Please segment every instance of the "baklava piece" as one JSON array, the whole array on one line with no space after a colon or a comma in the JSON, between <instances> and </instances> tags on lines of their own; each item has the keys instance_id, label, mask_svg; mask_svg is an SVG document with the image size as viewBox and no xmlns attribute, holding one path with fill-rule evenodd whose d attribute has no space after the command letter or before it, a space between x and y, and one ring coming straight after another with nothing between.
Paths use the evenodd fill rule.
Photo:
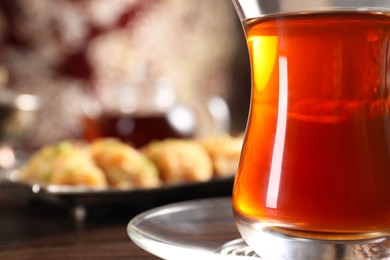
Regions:
<instances>
[{"instance_id":1,"label":"baklava piece","mask_svg":"<svg viewBox=\"0 0 390 260\"><path fill-rule=\"evenodd\" d=\"M204 182L210 180L213 176L211 161L205 149L199 144L191 140L173 139L164 139L166 140L152 142L142 148L142 152L151 159L158 168L160 176L164 183L168 184L172 184L190 182Z\"/></svg>"},{"instance_id":2,"label":"baklava piece","mask_svg":"<svg viewBox=\"0 0 390 260\"><path fill-rule=\"evenodd\" d=\"M91 143L91 153L94 160L100 169L101 168L106 175L110 186L120 188L150 188L159 187L161 183L156 167L148 158L139 151L129 145L119 141L119 140L107 138L108 139L99 139Z\"/></svg>"},{"instance_id":3,"label":"baklava piece","mask_svg":"<svg viewBox=\"0 0 390 260\"><path fill-rule=\"evenodd\" d=\"M216 177L227 177L234 176L237 170L240 158L243 141L243 136L234 137L227 134L226 135L212 136L204 138L199 141L201 145L205 148L209 155L212 161L213 165L213 170Z\"/></svg>"},{"instance_id":4,"label":"baklava piece","mask_svg":"<svg viewBox=\"0 0 390 260\"><path fill-rule=\"evenodd\" d=\"M86 146L82 146L68 141L64 141L54 144L45 146L34 153L25 166L21 168L20 179L27 182L34 183L60 185L87 186L97 188L103 188L107 186L107 182L104 174L94 163Z\"/></svg>"}]
</instances>

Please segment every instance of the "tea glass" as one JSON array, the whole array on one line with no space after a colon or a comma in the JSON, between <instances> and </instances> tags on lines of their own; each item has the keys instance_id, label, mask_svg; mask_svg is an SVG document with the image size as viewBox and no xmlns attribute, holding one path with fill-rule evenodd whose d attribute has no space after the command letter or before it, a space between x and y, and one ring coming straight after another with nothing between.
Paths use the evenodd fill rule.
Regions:
<instances>
[{"instance_id":1,"label":"tea glass","mask_svg":"<svg viewBox=\"0 0 390 260\"><path fill-rule=\"evenodd\" d=\"M265 259L383 259L390 256L390 29L390 1L356 0L232 0L242 23L250 56L252 80L252 92L250 109L242 154L233 190L233 208L235 221L239 231L249 246Z\"/></svg>"}]
</instances>

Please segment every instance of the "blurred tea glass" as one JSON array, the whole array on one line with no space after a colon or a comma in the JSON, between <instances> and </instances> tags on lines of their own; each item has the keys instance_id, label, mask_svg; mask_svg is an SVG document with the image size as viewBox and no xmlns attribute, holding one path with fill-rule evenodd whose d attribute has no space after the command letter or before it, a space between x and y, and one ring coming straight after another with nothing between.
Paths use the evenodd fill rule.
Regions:
<instances>
[{"instance_id":1,"label":"blurred tea glass","mask_svg":"<svg viewBox=\"0 0 390 260\"><path fill-rule=\"evenodd\" d=\"M161 77L151 84L148 80L145 84L134 84L125 82L104 88L105 92L101 95L89 96L85 108L85 114L83 118L83 123L84 139L91 141L104 137L114 137L137 147L141 147L154 140L161 140L167 138L190 138L195 135L196 127L196 114L187 106L177 103L175 88L169 78Z\"/></svg>"},{"instance_id":2,"label":"blurred tea glass","mask_svg":"<svg viewBox=\"0 0 390 260\"><path fill-rule=\"evenodd\" d=\"M227 133L230 129L230 113L229 108L225 100L218 96L212 96L204 100L198 99L196 106L181 102L177 96L177 88L172 79L164 76L154 75L148 65L142 63L137 71L137 76L133 76L131 80L119 82L110 82L105 85L97 86L92 94L88 91L84 101L82 121L83 127L83 137L89 141L104 137L112 137L140 148L153 141L174 138L188 139L202 136L200 129L207 130L207 134Z\"/></svg>"},{"instance_id":3,"label":"blurred tea glass","mask_svg":"<svg viewBox=\"0 0 390 260\"><path fill-rule=\"evenodd\" d=\"M390 1L362 0L357 1L345 0L233 0L244 29L250 57L252 78L252 90L251 105L242 155L233 191L233 206L236 224L245 241L260 255L266 259L381 259L390 256L390 244L388 240L390 232L390 52Z\"/></svg>"},{"instance_id":4,"label":"blurred tea glass","mask_svg":"<svg viewBox=\"0 0 390 260\"><path fill-rule=\"evenodd\" d=\"M40 100L38 96L30 94L18 93L11 91L3 86L0 86L0 169L13 166L16 161L16 152L20 158L28 151L27 139L32 138L33 133L31 131L32 126L36 123L36 118L40 108Z\"/></svg>"}]
</instances>

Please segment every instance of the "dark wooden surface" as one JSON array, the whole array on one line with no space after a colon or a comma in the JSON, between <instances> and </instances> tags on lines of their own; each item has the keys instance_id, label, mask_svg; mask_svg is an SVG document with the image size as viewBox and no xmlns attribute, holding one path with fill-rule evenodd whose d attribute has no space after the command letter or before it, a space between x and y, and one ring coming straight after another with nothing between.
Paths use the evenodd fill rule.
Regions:
<instances>
[{"instance_id":1,"label":"dark wooden surface","mask_svg":"<svg viewBox=\"0 0 390 260\"><path fill-rule=\"evenodd\" d=\"M138 213L124 208L90 212L83 226L78 226L67 210L49 205L28 201L23 201L7 188L0 187L0 259L159 259L138 247L131 241L126 232L126 226L130 219Z\"/></svg>"},{"instance_id":2,"label":"dark wooden surface","mask_svg":"<svg viewBox=\"0 0 390 260\"><path fill-rule=\"evenodd\" d=\"M6 171L0 173L0 260L7 259L147 259L159 259L135 245L128 236L126 230L129 221L138 214L146 210L175 202L204 198L226 196L231 195L233 184L233 178L213 181L206 183L183 185L150 191L145 191L107 195L102 192L101 196L87 195L88 200L69 200L62 198L60 203L52 203L33 193L31 187L15 184L5 181ZM88 205L86 217L82 224L76 222L72 210L76 203L86 202L93 199L94 203Z\"/></svg>"},{"instance_id":3,"label":"dark wooden surface","mask_svg":"<svg viewBox=\"0 0 390 260\"><path fill-rule=\"evenodd\" d=\"M147 196L148 193L140 193L137 201L142 201L137 208L134 201L130 200L124 204L112 205L87 209L87 216L81 225L76 222L71 210L67 207L61 207L40 201L31 200L30 196L21 195L20 191L14 185L0 185L0 260L5 259L147 259L159 259L135 245L127 235L126 228L129 221L138 214L144 211L158 206L176 202L202 198L225 196L231 195L233 180L229 180L202 185L192 185L181 188L172 189Z\"/></svg>"}]
</instances>

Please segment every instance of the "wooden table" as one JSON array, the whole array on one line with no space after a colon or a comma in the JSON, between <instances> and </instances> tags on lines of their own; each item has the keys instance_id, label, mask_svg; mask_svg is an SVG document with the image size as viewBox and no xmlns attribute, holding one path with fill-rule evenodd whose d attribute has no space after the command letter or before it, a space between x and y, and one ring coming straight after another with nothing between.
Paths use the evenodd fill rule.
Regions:
<instances>
[{"instance_id":1,"label":"wooden table","mask_svg":"<svg viewBox=\"0 0 390 260\"><path fill-rule=\"evenodd\" d=\"M129 221L141 211L132 209L128 205L89 212L86 220L82 226L78 226L67 210L47 204L28 201L16 196L10 187L0 187L0 259L160 259L140 248L131 241L126 232L126 228ZM218 196L230 194L230 189L224 189L212 195Z\"/></svg>"},{"instance_id":2,"label":"wooden table","mask_svg":"<svg viewBox=\"0 0 390 260\"><path fill-rule=\"evenodd\" d=\"M89 218L82 227L77 226L71 216L63 209L54 207L47 205L33 204L16 199L9 191L0 188L0 259L109 259L158 259L135 245L129 238L126 232L126 226L128 222L136 213L128 210L97 213Z\"/></svg>"}]
</instances>

